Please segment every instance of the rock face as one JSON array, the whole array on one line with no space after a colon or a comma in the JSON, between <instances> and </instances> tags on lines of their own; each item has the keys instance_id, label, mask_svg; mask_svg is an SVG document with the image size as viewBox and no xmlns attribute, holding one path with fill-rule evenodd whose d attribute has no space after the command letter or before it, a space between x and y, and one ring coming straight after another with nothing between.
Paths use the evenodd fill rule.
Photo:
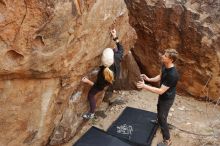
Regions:
<instances>
[{"instance_id":1,"label":"rock face","mask_svg":"<svg viewBox=\"0 0 220 146\"><path fill-rule=\"evenodd\" d=\"M220 54L219 47L219 19L218 0L202 1L193 0L183 1L167 0L165 1L153 0L109 0L26 0L22 1L0 0L0 116L0 146L13 146L17 145L22 146L31 145L35 146L48 145L59 145L70 140L84 123L81 117L82 113L88 110L88 103L86 97L90 87L80 82L82 77L86 75L94 81L97 72L96 68L100 65L100 55L105 47L115 47L114 43L110 37L109 32L114 26L118 32L120 40L122 40L126 55L122 63L122 70L120 79L114 88L127 89L135 89L134 81L138 80L140 72L132 55L128 53L129 48L135 47L132 51L139 66L143 72L150 76L153 76L159 73L160 60L157 60L158 52L162 51L168 47L176 48L180 54L180 60L176 63L181 75L181 80L178 87L179 91L185 92L191 95L197 96L201 96L201 91L206 83L208 88L203 91L208 92L208 96L214 99L219 96L220 80L219 74L220 70L219 63ZM96 96L98 105L102 100L104 91ZM138 39L134 47L134 42L137 34ZM128 15L127 7L129 11Z\"/></svg>"},{"instance_id":2,"label":"rock face","mask_svg":"<svg viewBox=\"0 0 220 146\"><path fill-rule=\"evenodd\" d=\"M73 137L77 129L82 122L81 114L88 109L88 103L86 97L89 86L81 83L81 78L85 75L95 78L94 68L99 66L100 62L100 55L103 49L107 47L116 47L110 37L109 32L111 28L115 27L119 34L119 37L127 52L133 45L133 41L136 35L134 29L128 24L128 16L126 6L123 0L110 0L106 1L100 0L72 0L68 1L64 0L40 0L16 1L4 0L0 0L0 100L0 130L0 145L6 145L10 146L19 145L51 145L63 143ZM102 97L104 93L101 93L97 96ZM99 102L103 98L99 98Z\"/></svg>"},{"instance_id":3,"label":"rock face","mask_svg":"<svg viewBox=\"0 0 220 146\"><path fill-rule=\"evenodd\" d=\"M162 52L167 48L176 48L180 55L180 60L176 63L181 77L178 87L179 93L182 92L198 97L207 96L215 100L219 98L220 92L220 42L220 16L219 1L217 0L206 1L192 0L125 0L129 13L130 23L137 32L138 38L133 50L136 59L141 69L141 71L151 77L155 76L159 74L161 65L158 52Z\"/></svg>"},{"instance_id":4,"label":"rock face","mask_svg":"<svg viewBox=\"0 0 220 146\"><path fill-rule=\"evenodd\" d=\"M137 89L136 84L137 81L140 80L140 70L137 63L136 62L130 50L128 54L124 56L124 58L121 63L121 67L120 78L116 80L114 85L113 88L115 90L132 90Z\"/></svg>"}]
</instances>

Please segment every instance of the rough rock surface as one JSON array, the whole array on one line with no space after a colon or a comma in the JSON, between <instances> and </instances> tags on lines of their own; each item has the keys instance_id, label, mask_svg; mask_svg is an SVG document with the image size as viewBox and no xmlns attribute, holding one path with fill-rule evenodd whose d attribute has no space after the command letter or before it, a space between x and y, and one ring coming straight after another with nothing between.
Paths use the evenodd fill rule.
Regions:
<instances>
[{"instance_id":1,"label":"rough rock surface","mask_svg":"<svg viewBox=\"0 0 220 146\"><path fill-rule=\"evenodd\" d=\"M140 70L137 63L136 62L130 50L129 53L126 55L124 57L121 63L121 70L119 79L116 80L114 85L113 88L115 90L132 90L137 89L136 84L137 81L140 80Z\"/></svg>"},{"instance_id":2,"label":"rough rock surface","mask_svg":"<svg viewBox=\"0 0 220 146\"><path fill-rule=\"evenodd\" d=\"M205 1L197 0L125 0L129 13L130 24L135 28L138 38L133 50L134 55L141 69L141 71L151 77L156 76L160 71L160 65L161 65L158 52L163 52L164 49L169 48L177 49L180 55L180 59L177 63L177 67L181 76L181 79L178 85L178 90L185 93L198 97L207 96L215 100L220 96L220 45L220 10L219 8L220 4L219 0L203 0Z\"/></svg>"},{"instance_id":3,"label":"rough rock surface","mask_svg":"<svg viewBox=\"0 0 220 146\"><path fill-rule=\"evenodd\" d=\"M0 0L0 108L0 112L1 116L0 121L0 145L6 145L10 146L19 145L48 145L63 143L73 137L78 127L82 122L81 114L88 109L88 105L86 97L89 86L82 84L81 79L84 75L88 75L94 78L95 74L92 70L100 65L100 54L104 48L115 46L109 34L110 29L114 27L119 33L119 37L127 51L134 45L132 41L135 37L135 32L129 24L126 6L123 0L110 0L106 1L100 0L72 0L68 1L64 0L26 0L22 1ZM104 95L101 92L99 96ZM103 98L99 98L99 102Z\"/></svg>"},{"instance_id":4,"label":"rough rock surface","mask_svg":"<svg viewBox=\"0 0 220 146\"><path fill-rule=\"evenodd\" d=\"M97 72L96 68L100 65L100 55L103 49L107 47L116 47L110 37L109 32L111 28L115 27L119 33L119 37L127 53L129 49L133 47L133 53L142 71L150 76L156 75L159 71L160 62L154 59L158 57L158 51L161 51L168 47L177 48L181 55L180 60L176 63L181 75L181 81L178 87L179 91L185 92L195 96L204 96L200 94L208 80L208 90L204 90L211 97L216 98L219 94L220 83L219 72L220 72L219 65L219 41L219 4L217 0L207 1L189 0L185 1L165 0L147 0L102 0L26 0L22 1L0 0L0 116L0 145L14 146L15 145L23 146L30 145L36 146L45 145L59 145L71 139L76 133L78 128L82 126L84 122L81 117L82 113L88 110L88 103L86 97L89 87L90 86L80 83L81 78L86 75L90 77L94 80ZM128 54L122 63L122 69L120 81L117 86L125 90L124 84L127 83L129 89L134 87L134 81L136 81L140 72L131 54ZM98 105L102 100L104 92L96 96ZM135 37L138 33L138 40L134 46ZM135 28L136 33L130 25L130 24ZM128 16L127 7L130 11Z\"/></svg>"}]
</instances>

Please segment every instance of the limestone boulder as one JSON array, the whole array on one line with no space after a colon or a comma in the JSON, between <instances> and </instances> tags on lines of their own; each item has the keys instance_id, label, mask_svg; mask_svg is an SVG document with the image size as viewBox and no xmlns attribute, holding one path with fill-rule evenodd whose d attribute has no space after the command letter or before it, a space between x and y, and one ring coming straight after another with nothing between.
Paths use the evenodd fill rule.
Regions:
<instances>
[{"instance_id":1,"label":"limestone boulder","mask_svg":"<svg viewBox=\"0 0 220 146\"><path fill-rule=\"evenodd\" d=\"M126 6L123 0L110 0L106 1L100 0L72 0L68 1L64 0L39 0L18 1L4 0L0 0L0 100L0 126L1 130L0 135L0 145L4 145L13 146L34 145L38 146L43 145L54 145L64 143L73 137L82 123L81 115L88 110L88 102L86 98L89 86L81 83L81 78L87 75L94 81L95 75L94 69L100 65L100 56L104 48L109 47L116 47L109 33L111 29L115 27L118 33L119 38L127 52L134 45L135 32L128 22L128 15ZM99 99L97 105L101 102L104 93L100 93L97 97Z\"/></svg>"}]
</instances>

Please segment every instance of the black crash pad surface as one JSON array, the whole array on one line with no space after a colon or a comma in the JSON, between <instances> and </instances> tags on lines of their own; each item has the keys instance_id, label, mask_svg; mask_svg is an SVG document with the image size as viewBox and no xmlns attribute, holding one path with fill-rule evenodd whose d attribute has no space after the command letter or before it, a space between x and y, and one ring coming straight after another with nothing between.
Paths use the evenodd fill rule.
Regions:
<instances>
[{"instance_id":1,"label":"black crash pad surface","mask_svg":"<svg viewBox=\"0 0 220 146\"><path fill-rule=\"evenodd\" d=\"M103 131L95 127L90 128L73 146L131 146L131 145L122 141L117 138L110 135L109 135Z\"/></svg>"},{"instance_id":2,"label":"black crash pad surface","mask_svg":"<svg viewBox=\"0 0 220 146\"><path fill-rule=\"evenodd\" d=\"M151 120L156 119L157 115L156 113L151 112L139 109L128 107L122 112L122 113L119 117L110 127L107 132L107 133L111 135L119 138L124 141L136 146L150 146L155 133L158 127L158 125L152 123Z\"/></svg>"}]
</instances>

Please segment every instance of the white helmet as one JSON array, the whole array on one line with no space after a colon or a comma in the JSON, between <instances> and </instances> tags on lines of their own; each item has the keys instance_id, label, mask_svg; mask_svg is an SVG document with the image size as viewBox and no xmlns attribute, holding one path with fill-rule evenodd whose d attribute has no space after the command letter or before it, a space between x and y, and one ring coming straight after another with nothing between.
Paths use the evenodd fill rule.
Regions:
<instances>
[{"instance_id":1,"label":"white helmet","mask_svg":"<svg viewBox=\"0 0 220 146\"><path fill-rule=\"evenodd\" d=\"M110 67L114 62L114 54L113 49L109 48L105 48L107 49L103 49L105 50L103 51L101 60L103 65L106 67Z\"/></svg>"}]
</instances>

